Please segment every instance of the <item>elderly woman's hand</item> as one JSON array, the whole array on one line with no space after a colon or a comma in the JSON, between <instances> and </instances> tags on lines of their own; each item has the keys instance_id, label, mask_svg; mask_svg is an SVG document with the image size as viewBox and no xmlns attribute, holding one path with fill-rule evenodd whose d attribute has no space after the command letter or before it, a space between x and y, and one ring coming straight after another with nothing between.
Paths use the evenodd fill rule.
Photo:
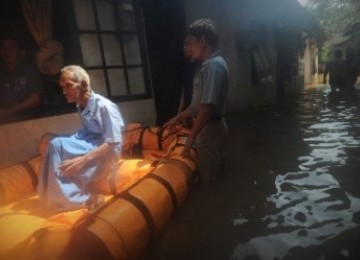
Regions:
<instances>
[{"instance_id":1,"label":"elderly woman's hand","mask_svg":"<svg viewBox=\"0 0 360 260\"><path fill-rule=\"evenodd\" d=\"M73 158L71 159L65 160L59 165L59 169L62 176L70 177L76 174L83 169L83 168L86 164L86 160L84 156L80 156L80 157Z\"/></svg>"}]
</instances>

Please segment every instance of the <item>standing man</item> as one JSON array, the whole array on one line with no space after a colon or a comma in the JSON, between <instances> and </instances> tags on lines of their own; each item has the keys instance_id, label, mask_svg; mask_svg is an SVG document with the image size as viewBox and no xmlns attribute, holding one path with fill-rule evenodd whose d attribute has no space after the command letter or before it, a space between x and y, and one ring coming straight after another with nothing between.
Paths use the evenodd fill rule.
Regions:
<instances>
[{"instance_id":1,"label":"standing man","mask_svg":"<svg viewBox=\"0 0 360 260\"><path fill-rule=\"evenodd\" d=\"M349 46L346 50L345 54L346 74L346 79L345 77L346 83L346 88L349 90L354 90L355 85L359 74L359 60L357 56L357 54L354 48L350 47Z\"/></svg>"},{"instance_id":2,"label":"standing man","mask_svg":"<svg viewBox=\"0 0 360 260\"><path fill-rule=\"evenodd\" d=\"M58 211L65 211L90 206L94 201L94 196L87 188L89 184L97 177L103 164L107 158L112 158L120 155L122 139L122 134L123 120L117 105L106 98L93 92L91 88L89 76L85 70L79 66L71 65L62 69L59 83L66 98L69 103L76 103L79 114L82 121L83 127L74 134L70 136L62 136L54 138L49 144L39 181L38 191L40 199L44 206L51 210Z\"/></svg>"},{"instance_id":3,"label":"standing man","mask_svg":"<svg viewBox=\"0 0 360 260\"><path fill-rule=\"evenodd\" d=\"M0 121L15 119L23 119L33 115L40 111L42 87L39 73L34 67L24 61L25 50L20 42L15 36L7 35L1 40L0 51L2 64L0 64Z\"/></svg>"},{"instance_id":4,"label":"standing man","mask_svg":"<svg viewBox=\"0 0 360 260\"><path fill-rule=\"evenodd\" d=\"M335 50L334 55L334 59L328 62L326 65L323 77L323 84L327 83L326 79L328 74L329 74L329 84L333 92L337 90L341 90L346 88L346 84L347 80L346 76L347 72L346 64L344 60L342 58L342 51L340 50Z\"/></svg>"},{"instance_id":5,"label":"standing man","mask_svg":"<svg viewBox=\"0 0 360 260\"><path fill-rule=\"evenodd\" d=\"M224 162L224 157L223 153L225 141L227 136L227 126L224 117L226 100L228 88L228 67L220 52L217 49L218 41L218 37L215 25L210 19L200 19L191 24L187 32L186 40L187 47L192 60L202 61L199 71L195 76L193 94L191 103L189 107L166 123L165 126L172 129L183 120L194 116L195 121L189 135L183 151L183 156L189 156L190 149L195 143L198 150L198 159L201 178L201 182L208 182L216 179L222 170Z\"/></svg>"}]
</instances>

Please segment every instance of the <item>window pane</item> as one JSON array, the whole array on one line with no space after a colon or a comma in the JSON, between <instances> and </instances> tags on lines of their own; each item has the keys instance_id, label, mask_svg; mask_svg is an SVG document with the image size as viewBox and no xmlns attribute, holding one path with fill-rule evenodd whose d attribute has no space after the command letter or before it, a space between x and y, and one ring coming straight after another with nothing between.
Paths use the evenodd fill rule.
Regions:
<instances>
[{"instance_id":1,"label":"window pane","mask_svg":"<svg viewBox=\"0 0 360 260\"><path fill-rule=\"evenodd\" d=\"M115 10L114 1L112 0L97 0L96 3L98 14L100 26L101 31L102 30L116 30L116 25Z\"/></svg>"},{"instance_id":2,"label":"window pane","mask_svg":"<svg viewBox=\"0 0 360 260\"><path fill-rule=\"evenodd\" d=\"M145 89L144 78L142 68L129 68L128 71L128 75L130 87L130 90L131 94L143 94L145 93Z\"/></svg>"},{"instance_id":3,"label":"window pane","mask_svg":"<svg viewBox=\"0 0 360 260\"><path fill-rule=\"evenodd\" d=\"M117 35L113 34L115 35L102 35L102 39L106 64L107 65L122 65L122 59L120 43Z\"/></svg>"},{"instance_id":4,"label":"window pane","mask_svg":"<svg viewBox=\"0 0 360 260\"><path fill-rule=\"evenodd\" d=\"M111 95L114 96L118 96L127 95L126 84L125 80L124 73L123 69L109 69L108 72L109 79L111 91Z\"/></svg>"},{"instance_id":5,"label":"window pane","mask_svg":"<svg viewBox=\"0 0 360 260\"><path fill-rule=\"evenodd\" d=\"M88 73L90 77L91 82L91 86L94 92L104 96L107 97L108 95L106 87L106 83L103 70L88 70Z\"/></svg>"},{"instance_id":6,"label":"window pane","mask_svg":"<svg viewBox=\"0 0 360 260\"><path fill-rule=\"evenodd\" d=\"M120 17L121 29L123 30L136 31L136 24L134 12L132 3L130 2L132 1L122 1L121 5L120 6Z\"/></svg>"},{"instance_id":7,"label":"window pane","mask_svg":"<svg viewBox=\"0 0 360 260\"><path fill-rule=\"evenodd\" d=\"M91 0L73 0L73 2L75 13L76 20L77 24L77 28L80 30L94 30L95 28L95 24L94 13L92 7Z\"/></svg>"},{"instance_id":8,"label":"window pane","mask_svg":"<svg viewBox=\"0 0 360 260\"><path fill-rule=\"evenodd\" d=\"M126 59L126 63L129 65L140 65L141 63L140 51L139 46L138 39L137 35L123 35L124 49Z\"/></svg>"},{"instance_id":9,"label":"window pane","mask_svg":"<svg viewBox=\"0 0 360 260\"><path fill-rule=\"evenodd\" d=\"M93 34L81 34L80 37L80 42L82 53L83 58L85 66L100 66L102 65L99 44L97 35Z\"/></svg>"}]
</instances>

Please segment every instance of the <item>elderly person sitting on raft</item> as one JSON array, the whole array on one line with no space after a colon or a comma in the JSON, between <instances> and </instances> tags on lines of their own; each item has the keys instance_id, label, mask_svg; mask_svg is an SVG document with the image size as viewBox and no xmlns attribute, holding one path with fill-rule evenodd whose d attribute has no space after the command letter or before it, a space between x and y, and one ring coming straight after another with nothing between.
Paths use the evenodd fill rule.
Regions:
<instances>
[{"instance_id":1,"label":"elderly person sitting on raft","mask_svg":"<svg viewBox=\"0 0 360 260\"><path fill-rule=\"evenodd\" d=\"M49 209L58 212L93 206L95 194L92 194L87 187L97 176L106 158L110 158L119 155L121 149L123 120L117 105L106 98L92 91L89 76L85 70L79 66L73 65L62 68L59 83L68 102L77 104L77 109L81 119L83 127L70 136L59 136L50 141L45 157L41 173L39 180L38 191L41 203Z\"/></svg>"}]
</instances>

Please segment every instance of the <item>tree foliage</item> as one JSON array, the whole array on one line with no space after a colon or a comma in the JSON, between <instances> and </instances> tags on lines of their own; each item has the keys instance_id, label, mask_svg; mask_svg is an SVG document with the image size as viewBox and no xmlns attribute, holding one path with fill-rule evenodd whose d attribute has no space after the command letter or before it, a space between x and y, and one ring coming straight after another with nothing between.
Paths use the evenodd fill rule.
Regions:
<instances>
[{"instance_id":1,"label":"tree foliage","mask_svg":"<svg viewBox=\"0 0 360 260\"><path fill-rule=\"evenodd\" d=\"M341 33L350 25L355 22L360 21L359 5L360 5L359 0L308 0L306 7L314 16L316 18L317 18L327 34Z\"/></svg>"}]
</instances>

